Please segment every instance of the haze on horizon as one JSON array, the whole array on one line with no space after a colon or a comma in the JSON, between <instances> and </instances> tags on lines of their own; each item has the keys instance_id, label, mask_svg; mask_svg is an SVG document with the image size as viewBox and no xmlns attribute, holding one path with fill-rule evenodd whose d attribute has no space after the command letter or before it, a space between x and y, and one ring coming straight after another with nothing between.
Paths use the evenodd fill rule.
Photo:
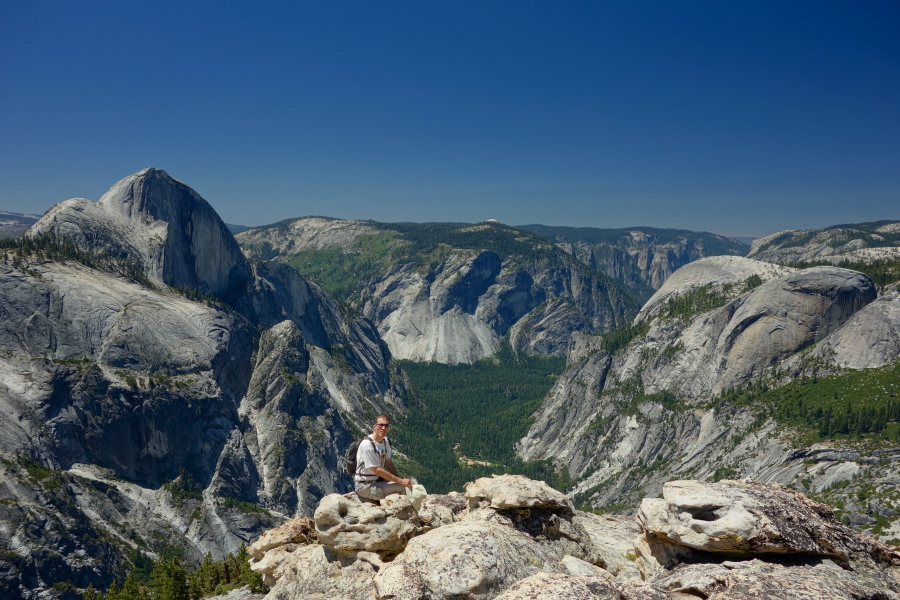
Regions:
<instances>
[{"instance_id":1,"label":"haze on horizon","mask_svg":"<svg viewBox=\"0 0 900 600\"><path fill-rule=\"evenodd\" d=\"M261 225L307 214L382 221L481 221L492 217L504 223L602 227L640 226L702 230L730 236L758 237L775 231L900 218L900 4L889 0L852 4L824 1L733 3L600 2L314 3L273 3L261 8L200 1L186 4L165 1L149 6L107 1L54 6L20 2L6 7L0 29L0 160L0 210L38 214L70 196L98 199L115 181L146 167L158 167L197 190L230 224Z\"/></svg>"}]
</instances>

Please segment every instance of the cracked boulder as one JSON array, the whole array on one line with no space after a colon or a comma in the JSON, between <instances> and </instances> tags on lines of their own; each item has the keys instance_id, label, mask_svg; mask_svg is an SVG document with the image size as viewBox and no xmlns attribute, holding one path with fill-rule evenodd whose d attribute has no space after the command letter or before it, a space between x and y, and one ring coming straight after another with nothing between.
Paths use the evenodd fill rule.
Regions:
<instances>
[{"instance_id":1,"label":"cracked boulder","mask_svg":"<svg viewBox=\"0 0 900 600\"><path fill-rule=\"evenodd\" d=\"M362 500L355 492L342 495L332 494L323 498L315 512L314 517L318 540L329 548L339 552L351 552L362 551L373 552L386 559L391 558L404 550L408 541L419 532L421 525L416 512L405 495L391 495L376 504Z\"/></svg>"},{"instance_id":2,"label":"cracked boulder","mask_svg":"<svg viewBox=\"0 0 900 600\"><path fill-rule=\"evenodd\" d=\"M743 568L752 568L751 559L759 559L769 566L741 573L762 585L778 586L770 581L782 577L789 583L792 576L775 569L792 567L799 560L812 564L831 565L858 582L869 581L872 589L900 591L900 552L861 534L837 521L829 508L779 484L764 484L747 481L722 481L715 483L692 481L673 481L664 485L662 499L644 499L636 516L643 533L635 540L636 561L645 579L661 579L691 564L691 572L709 572L725 578L716 590L745 584L734 582L737 576L717 566L730 559ZM809 580L810 589L818 589L815 582L838 570L810 572L808 564L798 571L798 582ZM893 598L898 596L859 596L849 592L827 598ZM749 590L758 584L747 584ZM727 597L709 595L700 597ZM820 597L813 593L807 597Z\"/></svg>"}]
</instances>

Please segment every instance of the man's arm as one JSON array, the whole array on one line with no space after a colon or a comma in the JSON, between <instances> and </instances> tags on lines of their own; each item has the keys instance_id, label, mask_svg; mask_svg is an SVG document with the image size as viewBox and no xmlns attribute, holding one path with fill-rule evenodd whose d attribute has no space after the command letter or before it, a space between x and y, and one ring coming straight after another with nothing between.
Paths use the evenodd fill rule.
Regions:
<instances>
[{"instance_id":1,"label":"man's arm","mask_svg":"<svg viewBox=\"0 0 900 600\"><path fill-rule=\"evenodd\" d=\"M393 465L392 461L389 460L386 465L386 470L392 474L399 477L399 474L397 468Z\"/></svg>"},{"instance_id":2,"label":"man's arm","mask_svg":"<svg viewBox=\"0 0 900 600\"><path fill-rule=\"evenodd\" d=\"M370 469L374 474L386 480L394 482L411 489L412 485L410 479L406 478L401 478L395 474L397 468L393 468L394 474L385 469L380 467L374 467ZM394 465L388 465L392 467Z\"/></svg>"}]
</instances>

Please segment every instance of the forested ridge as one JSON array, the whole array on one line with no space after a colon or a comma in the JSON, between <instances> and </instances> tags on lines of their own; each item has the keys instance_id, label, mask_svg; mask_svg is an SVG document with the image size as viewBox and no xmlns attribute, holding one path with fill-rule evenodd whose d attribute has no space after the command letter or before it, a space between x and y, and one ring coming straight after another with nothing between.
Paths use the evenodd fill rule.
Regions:
<instances>
[{"instance_id":1,"label":"forested ridge","mask_svg":"<svg viewBox=\"0 0 900 600\"><path fill-rule=\"evenodd\" d=\"M363 221L379 232L357 236L349 245L303 250L282 258L303 276L321 287L336 299L344 303L355 300L362 287L368 282L388 272L396 266L407 266L425 273L432 273L450 256L459 254L474 255L483 251L495 252L502 260L519 265L540 264L542 269L564 267L595 278L608 287L621 287L611 277L592 268L558 248L548 239L536 233L493 222L472 224L460 223L387 223ZM266 244L243 243L243 247L256 259L270 259L278 255ZM265 227L282 229L288 235L287 222Z\"/></svg>"}]
</instances>

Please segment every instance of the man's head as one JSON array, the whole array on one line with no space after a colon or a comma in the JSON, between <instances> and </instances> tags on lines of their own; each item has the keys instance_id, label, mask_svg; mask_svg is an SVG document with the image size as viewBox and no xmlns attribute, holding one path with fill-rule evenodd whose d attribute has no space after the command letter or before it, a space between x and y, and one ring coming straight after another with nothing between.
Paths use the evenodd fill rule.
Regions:
<instances>
[{"instance_id":1,"label":"man's head","mask_svg":"<svg viewBox=\"0 0 900 600\"><path fill-rule=\"evenodd\" d=\"M373 427L373 438L379 442L386 436L390 428L390 418L385 414L381 414L376 417Z\"/></svg>"}]
</instances>

